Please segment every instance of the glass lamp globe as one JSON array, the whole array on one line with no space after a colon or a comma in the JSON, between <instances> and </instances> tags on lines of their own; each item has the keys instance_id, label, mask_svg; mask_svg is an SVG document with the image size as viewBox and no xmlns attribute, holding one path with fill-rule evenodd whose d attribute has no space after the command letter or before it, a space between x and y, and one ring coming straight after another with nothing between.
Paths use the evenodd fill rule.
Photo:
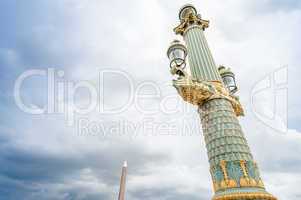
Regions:
<instances>
[{"instance_id":1,"label":"glass lamp globe","mask_svg":"<svg viewBox=\"0 0 301 200\"><path fill-rule=\"evenodd\" d=\"M170 66L171 68L175 67L183 69L185 68L186 64L185 60L187 55L187 51L186 47L177 40L174 40L171 44L169 48L168 47L167 55L170 61Z\"/></svg>"},{"instance_id":2,"label":"glass lamp globe","mask_svg":"<svg viewBox=\"0 0 301 200\"><path fill-rule=\"evenodd\" d=\"M229 69L231 68L226 69L224 66L220 66L218 69L221 76L224 84L228 89L231 94L234 94L238 89L236 84L235 77L234 73Z\"/></svg>"},{"instance_id":3,"label":"glass lamp globe","mask_svg":"<svg viewBox=\"0 0 301 200\"><path fill-rule=\"evenodd\" d=\"M191 4L185 4L184 6L180 8L179 15L179 19L182 20L183 20L189 16L190 14L197 15L197 11L195 7Z\"/></svg>"}]
</instances>

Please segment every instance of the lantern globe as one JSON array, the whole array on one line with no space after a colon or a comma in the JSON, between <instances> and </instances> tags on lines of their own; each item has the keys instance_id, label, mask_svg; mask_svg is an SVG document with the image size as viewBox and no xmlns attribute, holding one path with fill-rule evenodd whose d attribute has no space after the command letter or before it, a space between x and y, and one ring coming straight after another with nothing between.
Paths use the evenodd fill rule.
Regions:
<instances>
[{"instance_id":1,"label":"lantern globe","mask_svg":"<svg viewBox=\"0 0 301 200\"><path fill-rule=\"evenodd\" d=\"M230 68L227 68L223 66L220 66L218 69L219 72L224 84L227 88L231 94L233 94L238 90L235 79L235 75L231 70Z\"/></svg>"},{"instance_id":2,"label":"lantern globe","mask_svg":"<svg viewBox=\"0 0 301 200\"><path fill-rule=\"evenodd\" d=\"M186 4L180 8L179 15L179 19L182 20L183 20L188 17L191 13L195 15L197 14L197 11L195 7L191 4Z\"/></svg>"},{"instance_id":3,"label":"lantern globe","mask_svg":"<svg viewBox=\"0 0 301 200\"><path fill-rule=\"evenodd\" d=\"M171 44L167 51L167 55L170 61L170 66L171 68L175 67L179 67L183 69L185 68L186 64L185 60L187 55L187 51L186 47L182 44L181 44L179 40L174 40Z\"/></svg>"}]
</instances>

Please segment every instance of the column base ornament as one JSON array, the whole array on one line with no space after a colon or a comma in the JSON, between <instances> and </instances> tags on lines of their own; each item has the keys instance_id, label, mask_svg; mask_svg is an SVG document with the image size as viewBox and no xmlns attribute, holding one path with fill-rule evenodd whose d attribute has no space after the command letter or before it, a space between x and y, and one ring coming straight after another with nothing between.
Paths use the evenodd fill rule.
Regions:
<instances>
[{"instance_id":1,"label":"column base ornament","mask_svg":"<svg viewBox=\"0 0 301 200\"><path fill-rule=\"evenodd\" d=\"M268 193L262 192L241 192L243 193L238 193L228 194L215 196L211 199L214 200L277 200L277 198L272 195Z\"/></svg>"},{"instance_id":2,"label":"column base ornament","mask_svg":"<svg viewBox=\"0 0 301 200\"><path fill-rule=\"evenodd\" d=\"M210 170L213 182L213 186L214 192L220 192L230 188L235 189L254 188L265 189L263 182L260 177L258 171L256 162L246 162L245 160L235 161L228 161L222 160L218 166L212 166Z\"/></svg>"}]
</instances>

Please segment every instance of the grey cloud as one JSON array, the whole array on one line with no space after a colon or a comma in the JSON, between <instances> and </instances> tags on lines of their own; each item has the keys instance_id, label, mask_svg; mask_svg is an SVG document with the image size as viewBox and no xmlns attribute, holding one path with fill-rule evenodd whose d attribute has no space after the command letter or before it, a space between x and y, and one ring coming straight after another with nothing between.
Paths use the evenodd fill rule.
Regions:
<instances>
[{"instance_id":1,"label":"grey cloud","mask_svg":"<svg viewBox=\"0 0 301 200\"><path fill-rule=\"evenodd\" d=\"M104 199L113 194L99 191L90 195L91 191L84 191L84 188L76 188L76 185L68 185L74 181L81 181L81 173L87 169L91 171L94 177L110 187L115 187L119 185L120 168L123 160L126 158L131 165L131 170L135 175L139 175L145 174L144 168L151 163L155 163L158 165L166 163L169 158L160 154L154 154L145 152L142 146L127 146L123 144L102 149L104 151L94 152L80 151L75 154L62 153L57 155L35 147L30 148L30 146L24 147L17 145L12 139L1 134L1 143L0 172L1 176L0 181L0 193L5 195L6 199L18 199L19 196L24 196L28 199L94 199L103 197ZM50 192L55 193L51 196L47 196ZM64 198L58 198L63 194ZM20 192L15 193L16 190Z\"/></svg>"},{"instance_id":2,"label":"grey cloud","mask_svg":"<svg viewBox=\"0 0 301 200\"><path fill-rule=\"evenodd\" d=\"M209 195L208 191L204 189L200 189L197 194L187 194L179 192L177 188L170 187L168 188L164 187L160 189L156 189L150 188L148 189L146 188L135 191L130 192L129 195L135 199L140 200L140 199L149 200L157 199L172 200L179 200L188 199L195 200L204 199L208 199L212 198Z\"/></svg>"}]
</instances>

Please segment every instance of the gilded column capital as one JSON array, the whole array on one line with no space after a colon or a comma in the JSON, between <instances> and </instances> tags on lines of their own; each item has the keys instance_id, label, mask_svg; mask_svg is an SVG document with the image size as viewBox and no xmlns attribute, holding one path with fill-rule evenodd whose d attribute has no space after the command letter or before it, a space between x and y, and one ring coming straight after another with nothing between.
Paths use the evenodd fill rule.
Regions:
<instances>
[{"instance_id":1,"label":"gilded column capital","mask_svg":"<svg viewBox=\"0 0 301 200\"><path fill-rule=\"evenodd\" d=\"M191 4L186 4L180 9L179 14L179 18L181 22L174 30L176 34L184 35L188 28L194 25L200 26L203 30L204 30L209 27L209 22L208 20L204 20L202 19L200 14L198 14L196 8Z\"/></svg>"},{"instance_id":2,"label":"gilded column capital","mask_svg":"<svg viewBox=\"0 0 301 200\"><path fill-rule=\"evenodd\" d=\"M177 34L184 35L188 28L195 25L200 27L200 28L204 30L209 27L209 22L210 21L201 19L200 15L195 15L194 13L190 13L190 14L183 19L182 19L180 24L176 27L174 28L174 32Z\"/></svg>"}]
</instances>

